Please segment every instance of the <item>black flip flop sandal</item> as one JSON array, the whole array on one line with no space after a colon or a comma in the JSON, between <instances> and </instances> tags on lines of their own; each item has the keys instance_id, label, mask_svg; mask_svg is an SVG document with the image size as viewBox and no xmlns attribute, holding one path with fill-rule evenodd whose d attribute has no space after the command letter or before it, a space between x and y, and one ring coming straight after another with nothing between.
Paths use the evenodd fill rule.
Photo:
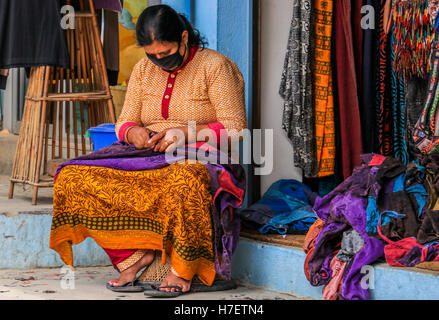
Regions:
<instances>
[{"instance_id":1,"label":"black flip flop sandal","mask_svg":"<svg viewBox=\"0 0 439 320\"><path fill-rule=\"evenodd\" d=\"M234 280L217 280L213 282L212 286L208 286L204 284L201 282L193 282L191 286L190 292L211 292L218 291L231 290L236 288L237 286Z\"/></svg>"},{"instance_id":2,"label":"black flip flop sandal","mask_svg":"<svg viewBox=\"0 0 439 320\"><path fill-rule=\"evenodd\" d=\"M161 287L164 288L174 288L178 290L175 292L168 292L160 290L160 285L151 285L151 288L144 291L144 296L155 297L176 297L182 294L188 293L205 292L210 292L230 290L235 289L237 286L234 280L217 280L210 286L205 285L201 282L192 282L190 290L186 292L181 292L181 288L177 286L173 286Z\"/></svg>"},{"instance_id":3,"label":"black flip flop sandal","mask_svg":"<svg viewBox=\"0 0 439 320\"><path fill-rule=\"evenodd\" d=\"M159 287L161 286L152 285L150 289L144 290L144 294L145 296L154 297L167 298L171 298L179 296L186 293L190 292L191 291L186 292L182 292L182 291L181 287L177 286L167 286ZM166 288L172 289L172 288L177 290L173 292L160 290L161 289L168 289Z\"/></svg>"},{"instance_id":4,"label":"black flip flop sandal","mask_svg":"<svg viewBox=\"0 0 439 320\"><path fill-rule=\"evenodd\" d=\"M125 283L123 286L113 286L108 283L106 284L106 288L112 291L117 292L142 292L145 290L151 289L152 286L155 286L160 285L160 282L150 282L138 280L133 280L135 281Z\"/></svg>"},{"instance_id":5,"label":"black flip flop sandal","mask_svg":"<svg viewBox=\"0 0 439 320\"><path fill-rule=\"evenodd\" d=\"M117 292L141 292L145 289L144 288L143 286L139 285L137 280L133 280L135 281L128 282L121 286L113 286L109 283L106 284L106 288L112 291Z\"/></svg>"}]
</instances>

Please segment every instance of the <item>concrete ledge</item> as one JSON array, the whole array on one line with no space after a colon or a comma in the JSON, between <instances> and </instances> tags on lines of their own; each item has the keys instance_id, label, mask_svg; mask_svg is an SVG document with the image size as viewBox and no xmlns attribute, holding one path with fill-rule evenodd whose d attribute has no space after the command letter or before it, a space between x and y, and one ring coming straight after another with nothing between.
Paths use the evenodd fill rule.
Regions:
<instances>
[{"instance_id":1,"label":"concrete ledge","mask_svg":"<svg viewBox=\"0 0 439 320\"><path fill-rule=\"evenodd\" d=\"M257 241L242 237L233 258L232 269L232 277L241 284L281 293L291 294L297 297L305 298L322 299L322 287L312 287L305 277L303 267L306 255L300 248ZM26 269L56 267L64 266L57 253L49 248L49 239L52 215L43 211L36 214L31 213L7 214L0 214L0 269ZM371 289L371 298L375 300L415 300L419 299L432 300L439 300L439 272L430 271L414 268L397 268L391 267L386 264L377 264L373 266L375 289ZM111 262L103 249L96 244L93 239L88 238L79 245L73 246L74 264L79 267L100 266L110 266Z\"/></svg>"},{"instance_id":2,"label":"concrete ledge","mask_svg":"<svg viewBox=\"0 0 439 320\"><path fill-rule=\"evenodd\" d=\"M60 267L64 265L57 253L49 248L49 240L52 217L52 215L43 213L35 214L24 213L11 215L0 214L0 269L25 269L55 267ZM95 243L93 239L89 238L78 245L73 246L74 265L79 267L98 266L105 266L112 265L104 250Z\"/></svg>"},{"instance_id":3,"label":"concrete ledge","mask_svg":"<svg viewBox=\"0 0 439 320\"><path fill-rule=\"evenodd\" d=\"M268 290L284 293L292 294L298 297L322 299L322 287L312 287L305 277L303 268L306 255L300 248L290 247L259 242L242 237L233 258L232 269L232 277L244 285L259 287ZM439 272L429 271L416 268L395 268L384 263L373 265L374 275L374 284L375 288L370 290L372 300L439 300Z\"/></svg>"}]
</instances>

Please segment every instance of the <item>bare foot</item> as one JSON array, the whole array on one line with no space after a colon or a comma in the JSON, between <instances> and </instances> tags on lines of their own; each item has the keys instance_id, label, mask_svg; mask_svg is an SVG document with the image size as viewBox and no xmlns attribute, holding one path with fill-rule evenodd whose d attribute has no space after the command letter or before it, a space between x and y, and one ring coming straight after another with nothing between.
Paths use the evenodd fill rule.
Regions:
<instances>
[{"instance_id":1,"label":"bare foot","mask_svg":"<svg viewBox=\"0 0 439 320\"><path fill-rule=\"evenodd\" d=\"M186 280L176 275L171 271L170 271L166 278L162 283L159 288L162 291L173 292L177 290L174 288L169 288L161 289L162 287L169 286L176 286L180 287L182 292L186 292L190 290L191 284L191 280Z\"/></svg>"},{"instance_id":2,"label":"bare foot","mask_svg":"<svg viewBox=\"0 0 439 320\"><path fill-rule=\"evenodd\" d=\"M122 286L127 283L133 281L136 277L137 273L143 268L151 264L154 259L155 255L153 250L149 250L142 258L129 268L120 273L120 277L117 279L113 279L109 281L110 286L115 286L117 287Z\"/></svg>"}]
</instances>

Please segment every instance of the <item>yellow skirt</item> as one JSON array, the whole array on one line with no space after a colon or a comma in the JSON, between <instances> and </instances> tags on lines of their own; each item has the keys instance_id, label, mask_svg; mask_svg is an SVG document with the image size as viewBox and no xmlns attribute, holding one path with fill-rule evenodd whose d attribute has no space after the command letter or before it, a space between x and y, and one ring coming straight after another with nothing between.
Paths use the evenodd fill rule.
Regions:
<instances>
[{"instance_id":1,"label":"yellow skirt","mask_svg":"<svg viewBox=\"0 0 439 320\"><path fill-rule=\"evenodd\" d=\"M181 277L190 280L196 275L205 285L211 285L215 277L213 228L211 216L212 200L210 189L210 178L207 168L201 163L176 163L159 169L139 171L125 171L101 167L73 165L64 167L58 176L54 188L54 209L50 239L50 247L59 253L62 260L68 265L73 265L73 256L71 246L80 243L88 237L93 238L97 244L106 249L148 249L161 250L163 264L168 253L172 267Z\"/></svg>"}]
</instances>

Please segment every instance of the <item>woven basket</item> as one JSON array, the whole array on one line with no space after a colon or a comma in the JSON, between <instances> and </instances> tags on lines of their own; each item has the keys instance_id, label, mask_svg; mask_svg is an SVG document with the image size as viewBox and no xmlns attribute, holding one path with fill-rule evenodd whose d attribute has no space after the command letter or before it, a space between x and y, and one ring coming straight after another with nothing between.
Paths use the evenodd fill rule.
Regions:
<instances>
[{"instance_id":1,"label":"woven basket","mask_svg":"<svg viewBox=\"0 0 439 320\"><path fill-rule=\"evenodd\" d=\"M169 262L169 257L167 254L166 259L166 264L162 266L162 259L161 254L156 254L154 259L152 263L146 268L138 278L138 280L146 282L160 282L164 281L171 269L171 265Z\"/></svg>"},{"instance_id":2,"label":"woven basket","mask_svg":"<svg viewBox=\"0 0 439 320\"><path fill-rule=\"evenodd\" d=\"M149 282L160 283L164 281L171 269L170 259L168 255L166 255L166 261L165 265L162 265L162 259L161 254L157 253L153 261L141 274L138 278L139 281L145 282ZM196 283L202 283L196 275L191 282ZM223 280L223 278L218 274L216 274L215 280Z\"/></svg>"}]
</instances>

